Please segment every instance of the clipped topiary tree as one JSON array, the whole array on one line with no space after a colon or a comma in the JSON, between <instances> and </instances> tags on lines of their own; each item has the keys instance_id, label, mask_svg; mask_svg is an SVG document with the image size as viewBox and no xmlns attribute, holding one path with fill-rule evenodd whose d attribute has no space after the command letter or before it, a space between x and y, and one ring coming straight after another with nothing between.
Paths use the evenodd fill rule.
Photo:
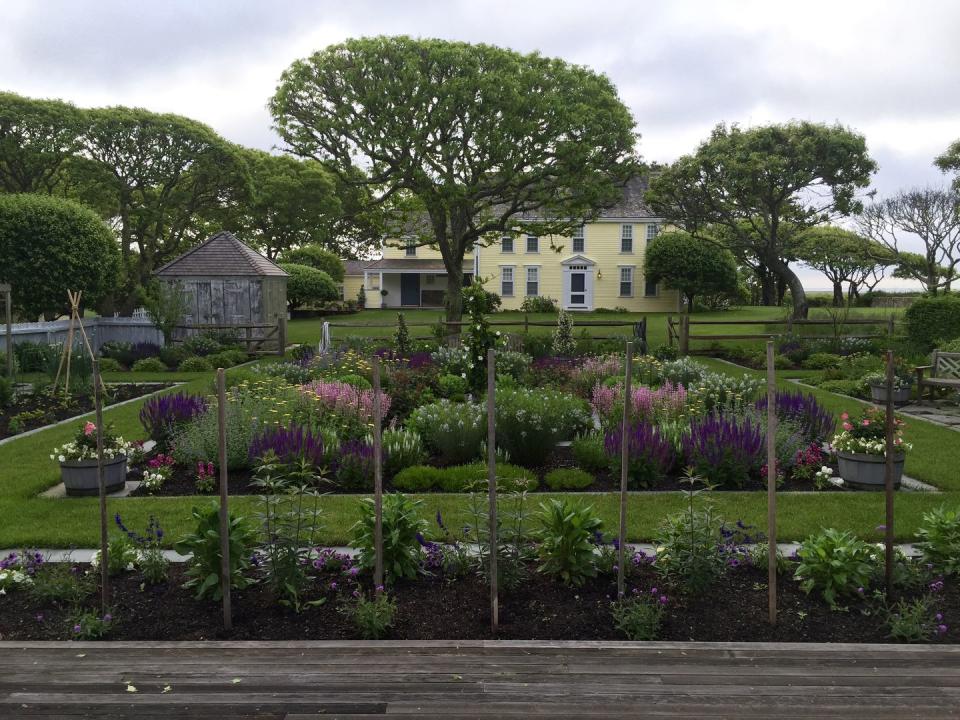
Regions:
<instances>
[{"instance_id":1,"label":"clipped topiary tree","mask_svg":"<svg viewBox=\"0 0 960 720\"><path fill-rule=\"evenodd\" d=\"M716 244L696 238L684 231L664 232L650 242L644 257L644 271L646 280L653 282L664 281L669 288L678 290L686 297L688 313L692 308L695 296L736 291L737 277L736 263L731 253Z\"/></svg>"},{"instance_id":2,"label":"clipped topiary tree","mask_svg":"<svg viewBox=\"0 0 960 720\"><path fill-rule=\"evenodd\" d=\"M120 267L120 254L116 238L108 226L91 210L75 202L58 197L29 194L0 195L0 280L13 283L12 301L17 312L27 317L45 316L50 319L68 310L67 289L82 291L84 304L93 305L112 290L117 281Z\"/></svg>"},{"instance_id":3,"label":"clipped topiary tree","mask_svg":"<svg viewBox=\"0 0 960 720\"><path fill-rule=\"evenodd\" d=\"M283 263L279 266L288 273L287 294L288 306L291 311L306 304L336 300L339 294L336 285L330 276L325 272L309 266L289 263Z\"/></svg>"},{"instance_id":4,"label":"clipped topiary tree","mask_svg":"<svg viewBox=\"0 0 960 720\"><path fill-rule=\"evenodd\" d=\"M282 262L308 266L326 272L334 282L342 282L345 275L345 269L343 261L334 253L318 245L307 245L283 252Z\"/></svg>"},{"instance_id":5,"label":"clipped topiary tree","mask_svg":"<svg viewBox=\"0 0 960 720\"><path fill-rule=\"evenodd\" d=\"M569 357L575 355L576 344L573 334L573 320L571 314L562 308L559 312L557 328L554 334L552 347L555 355Z\"/></svg>"},{"instance_id":6,"label":"clipped topiary tree","mask_svg":"<svg viewBox=\"0 0 960 720\"><path fill-rule=\"evenodd\" d=\"M401 356L407 356L410 352L410 339L408 330L403 313L398 313L397 318L397 327L394 339L394 348L397 354Z\"/></svg>"}]
</instances>

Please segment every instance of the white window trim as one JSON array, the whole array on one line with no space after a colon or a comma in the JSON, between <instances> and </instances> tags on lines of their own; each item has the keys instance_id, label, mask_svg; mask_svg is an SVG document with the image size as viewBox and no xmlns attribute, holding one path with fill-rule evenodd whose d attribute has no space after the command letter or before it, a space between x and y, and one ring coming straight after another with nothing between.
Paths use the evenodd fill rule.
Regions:
<instances>
[{"instance_id":1,"label":"white window trim","mask_svg":"<svg viewBox=\"0 0 960 720\"><path fill-rule=\"evenodd\" d=\"M618 297L631 298L636 297L636 266L632 265L618 265ZM631 291L629 295L622 294L622 271L626 269L630 270L630 281Z\"/></svg>"},{"instance_id":2,"label":"white window trim","mask_svg":"<svg viewBox=\"0 0 960 720\"><path fill-rule=\"evenodd\" d=\"M405 257L416 257L417 253L417 246L412 242L408 242L405 246Z\"/></svg>"},{"instance_id":3,"label":"white window trim","mask_svg":"<svg viewBox=\"0 0 960 720\"><path fill-rule=\"evenodd\" d=\"M620 243L619 250L620 254L634 254L635 250L635 240L634 225L631 223L624 223L620 225L621 230L620 237ZM624 250L624 240L630 239L630 250ZM629 227L629 238L626 237L625 230Z\"/></svg>"},{"instance_id":4,"label":"white window trim","mask_svg":"<svg viewBox=\"0 0 960 720\"><path fill-rule=\"evenodd\" d=\"M524 265L524 297L538 297L542 294L540 292L542 279L540 273L541 265ZM529 270L536 270L536 279L537 291L536 295L530 295L528 291L530 282L529 277Z\"/></svg>"},{"instance_id":5,"label":"white window trim","mask_svg":"<svg viewBox=\"0 0 960 720\"><path fill-rule=\"evenodd\" d=\"M515 254L515 245L516 239L510 236L502 236L500 244L500 250L502 254ZM511 243L511 250L505 250L503 244L504 240L509 240Z\"/></svg>"},{"instance_id":6,"label":"white window trim","mask_svg":"<svg viewBox=\"0 0 960 720\"><path fill-rule=\"evenodd\" d=\"M654 239L659 235L660 231L660 225L657 223L648 223L646 226L646 239L648 242Z\"/></svg>"},{"instance_id":7,"label":"white window trim","mask_svg":"<svg viewBox=\"0 0 960 720\"><path fill-rule=\"evenodd\" d=\"M575 253L586 253L586 226L581 224L580 228L580 236L571 235L571 251ZM575 245L575 241L578 239L582 240L583 246L578 250Z\"/></svg>"},{"instance_id":8,"label":"white window trim","mask_svg":"<svg viewBox=\"0 0 960 720\"><path fill-rule=\"evenodd\" d=\"M502 297L514 297L516 294L516 266L510 265L502 265L500 268L500 293ZM504 273L506 270L510 270L511 279L510 281L514 290L509 294L503 293L503 286L505 281L504 277Z\"/></svg>"},{"instance_id":9,"label":"white window trim","mask_svg":"<svg viewBox=\"0 0 960 720\"><path fill-rule=\"evenodd\" d=\"M524 241L525 245L525 254L540 254L540 237L533 235L525 235ZM535 238L537 241L537 248L534 252L529 249L529 242L530 238Z\"/></svg>"}]
</instances>

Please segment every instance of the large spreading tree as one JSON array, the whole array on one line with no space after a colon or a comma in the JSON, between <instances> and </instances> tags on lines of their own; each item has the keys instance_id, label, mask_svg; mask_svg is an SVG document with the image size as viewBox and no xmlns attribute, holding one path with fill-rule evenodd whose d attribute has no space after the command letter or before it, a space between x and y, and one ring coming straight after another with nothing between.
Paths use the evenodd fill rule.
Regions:
<instances>
[{"instance_id":1,"label":"large spreading tree","mask_svg":"<svg viewBox=\"0 0 960 720\"><path fill-rule=\"evenodd\" d=\"M716 236L714 224L725 228L727 245L735 254L746 253L784 282L791 292L794 318L807 317L808 305L802 282L789 265L797 232L861 210L856 191L867 186L876 165L868 154L864 137L846 128L807 122L795 122L744 129L719 125L693 155L684 156L653 179L648 198L654 209L668 221L705 240Z\"/></svg>"},{"instance_id":2,"label":"large spreading tree","mask_svg":"<svg viewBox=\"0 0 960 720\"><path fill-rule=\"evenodd\" d=\"M505 233L526 229L539 234L565 234L616 201L627 178L636 171L634 121L608 78L583 67L533 54L521 54L498 47L400 36L351 39L293 63L283 74L270 106L277 130L293 154L322 161L345 183L367 188L370 201L394 217L395 239L436 246L443 258L448 280L446 297L447 319L460 320L462 308L463 259L475 247ZM356 173L356 162L365 172Z\"/></svg>"},{"instance_id":3,"label":"large spreading tree","mask_svg":"<svg viewBox=\"0 0 960 720\"><path fill-rule=\"evenodd\" d=\"M898 276L911 278L919 282L927 293L935 295L941 290L950 291L952 282L960 265L960 190L941 188L921 188L900 192L893 196L867 206L859 217L860 228L863 233L885 247L898 261ZM908 245L918 238L923 247L921 254L922 262L917 262L916 253L906 250L905 242Z\"/></svg>"},{"instance_id":4,"label":"large spreading tree","mask_svg":"<svg viewBox=\"0 0 960 720\"><path fill-rule=\"evenodd\" d=\"M810 228L799 236L797 253L802 263L822 273L833 285L833 307L842 307L846 303L843 284L847 284L848 296L851 301L860 294L861 289L873 290L882 278L884 269L896 264L895 256L883 246L855 232L833 225Z\"/></svg>"}]
</instances>

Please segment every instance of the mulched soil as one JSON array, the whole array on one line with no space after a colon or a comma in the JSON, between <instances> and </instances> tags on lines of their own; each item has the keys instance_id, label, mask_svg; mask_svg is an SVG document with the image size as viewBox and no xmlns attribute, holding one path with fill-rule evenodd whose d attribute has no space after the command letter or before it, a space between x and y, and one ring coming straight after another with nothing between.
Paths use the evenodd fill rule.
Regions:
<instances>
[{"instance_id":1,"label":"mulched soil","mask_svg":"<svg viewBox=\"0 0 960 720\"><path fill-rule=\"evenodd\" d=\"M0 412L0 439L93 411L94 407L94 399L92 393L77 393L65 398L62 394L37 393L20 397L9 407ZM104 400L106 406L142 396L164 388L171 387L173 383L163 383L141 384L107 384L107 395ZM16 433L10 430L10 422L14 417L24 413L31 413L29 417L21 416Z\"/></svg>"},{"instance_id":2,"label":"mulched soil","mask_svg":"<svg viewBox=\"0 0 960 720\"><path fill-rule=\"evenodd\" d=\"M174 565L168 583L153 587L144 586L142 577L134 572L112 580L114 626L106 640L178 640L229 639L286 640L360 638L351 621L340 612L341 601L329 585L334 576L320 573L306 599L326 598L325 604L297 613L276 603L268 588L256 585L232 594L234 631L223 632L220 603L194 600L192 592L181 588L184 568ZM685 598L661 587L670 596L659 639L680 641L889 642L877 616L864 614L865 603L855 604L845 611L832 611L816 595L806 596L789 576L780 576L778 625L767 624L766 572L749 566L731 571L704 598ZM601 576L579 588L566 587L543 577L531 565L519 586L500 592L500 639L623 639L613 626L608 605L615 590L615 576ZM399 607L389 639L490 639L489 592L481 577L469 575L454 579L432 577L400 583L390 590ZM17 590L0 599L0 640L70 639L72 611L52 604L41 605L31 600L27 592ZM960 588L951 582L937 600L950 630L935 642L960 643L960 600ZM656 582L649 567L632 576L629 586L648 591ZM89 597L85 606L95 610L98 596Z\"/></svg>"}]
</instances>

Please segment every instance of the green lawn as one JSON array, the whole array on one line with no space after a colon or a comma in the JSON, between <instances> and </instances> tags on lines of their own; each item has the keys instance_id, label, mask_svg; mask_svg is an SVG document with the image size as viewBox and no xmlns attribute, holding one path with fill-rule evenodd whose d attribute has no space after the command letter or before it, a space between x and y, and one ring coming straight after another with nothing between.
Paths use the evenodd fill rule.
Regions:
<instances>
[{"instance_id":1,"label":"green lawn","mask_svg":"<svg viewBox=\"0 0 960 720\"><path fill-rule=\"evenodd\" d=\"M98 511L96 498L55 500L39 498L37 494L57 483L60 475L56 463L48 459L51 448L68 440L76 431L72 424L47 430L0 446L0 548L31 546L56 547L92 547L98 543ZM960 506L960 445L956 432L920 421L910 421L907 431L915 450L908 456L907 474L945 489L943 494L900 493L897 497L896 537L900 540L910 540L923 512L943 503ZM830 526L851 530L869 540L882 537L875 528L883 522L884 508L882 493L808 493L780 495L778 502L779 538L794 541L817 529ZM109 501L109 513L120 513L129 527L145 527L150 515L158 516L171 542L190 528L190 509L197 504L211 501L200 498L128 498ZM683 498L677 493L644 493L631 496L628 517L631 540L651 540L661 517L682 507ZM712 496L725 518L765 526L766 498L764 493L724 493ZM329 496L323 500L326 510L325 542L336 545L347 542L360 496ZM426 493L417 497L424 502L423 515L430 519L440 510L448 527L461 527L467 520L465 496ZM105 411L105 419L129 440L144 436L138 420L140 402ZM106 377L110 380L185 380L187 391L207 392L212 381L209 374L164 373L151 375L123 373ZM617 527L617 497L610 495L584 498L595 506L609 529ZM291 322L290 342L317 342L320 320ZM806 387L836 413L854 407L857 401ZM718 315L723 318L743 317L760 322L779 316L769 309L753 309ZM396 317L393 311L368 311L359 316L366 322L386 322ZM242 513L251 513L256 502L252 497L233 498L232 506ZM651 341L657 344L657 326L665 338L665 320L651 320ZM735 373L743 371L716 360L704 360L715 369ZM436 320L437 312L407 313L408 317ZM779 384L786 389L797 388L785 378L803 373L785 373ZM389 330L368 328L368 334L389 335ZM618 315L600 315L599 319L622 318ZM519 317L505 312L496 317ZM534 496L535 504L548 496Z\"/></svg>"}]
</instances>

